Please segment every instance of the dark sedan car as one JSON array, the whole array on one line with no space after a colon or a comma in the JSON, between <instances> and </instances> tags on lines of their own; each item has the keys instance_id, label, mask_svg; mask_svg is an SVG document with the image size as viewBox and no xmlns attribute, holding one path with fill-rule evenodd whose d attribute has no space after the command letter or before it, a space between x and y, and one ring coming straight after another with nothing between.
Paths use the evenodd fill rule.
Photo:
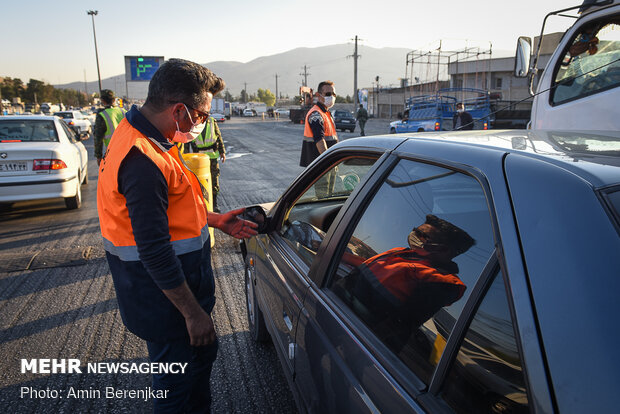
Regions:
<instances>
[{"instance_id":1,"label":"dark sedan car","mask_svg":"<svg viewBox=\"0 0 620 414\"><path fill-rule=\"evenodd\" d=\"M351 132L354 132L356 124L356 119L350 111L344 110L335 110L333 114L334 123L337 130L343 131L347 130Z\"/></svg>"},{"instance_id":2,"label":"dark sedan car","mask_svg":"<svg viewBox=\"0 0 620 414\"><path fill-rule=\"evenodd\" d=\"M386 412L391 413L575 413L616 411L615 394L620 387L620 335L613 318L620 313L620 132L612 136L544 131L476 131L476 135L447 133L349 139L331 148L308 167L274 205L248 209L261 226L260 234L242 243L246 266L246 291L251 334L257 341L271 337L301 412L336 413Z\"/></svg>"}]
</instances>

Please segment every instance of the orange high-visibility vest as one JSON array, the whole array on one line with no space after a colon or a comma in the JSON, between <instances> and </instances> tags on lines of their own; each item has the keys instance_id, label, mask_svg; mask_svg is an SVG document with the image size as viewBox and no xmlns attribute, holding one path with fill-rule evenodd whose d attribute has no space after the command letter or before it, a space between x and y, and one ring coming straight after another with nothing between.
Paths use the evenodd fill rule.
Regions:
<instances>
[{"instance_id":1,"label":"orange high-visibility vest","mask_svg":"<svg viewBox=\"0 0 620 414\"><path fill-rule=\"evenodd\" d=\"M324 139L327 141L338 141L335 124L331 115L328 111L324 113L318 105L314 105L308 112L305 119L304 136L304 141L314 142L314 137L311 129L309 123L309 119L310 115L314 112L318 112L323 119L324 129Z\"/></svg>"},{"instance_id":2,"label":"orange high-visibility vest","mask_svg":"<svg viewBox=\"0 0 620 414\"><path fill-rule=\"evenodd\" d=\"M407 255L408 249L402 248L394 248L369 259L364 263L373 277L369 280L375 280L390 292L398 302L404 303L412 296L417 288L424 284L440 284L454 291L454 297L451 303L442 303L441 306L447 306L462 296L466 288L463 282L455 274L446 274L439 272L427 259L411 258Z\"/></svg>"},{"instance_id":3,"label":"orange high-visibility vest","mask_svg":"<svg viewBox=\"0 0 620 414\"><path fill-rule=\"evenodd\" d=\"M118 175L120 164L134 146L152 160L162 173L168 185L168 208L167 213L172 246L176 255L187 253L201 249L209 237L207 218L207 210L200 185L196 177L184 164L180 157L177 146L167 150L154 139L147 137L131 125L125 117L117 127L107 155L102 161L100 167L97 194L97 206L105 250L125 261L139 261L138 253L124 195L118 191Z\"/></svg>"}]
</instances>

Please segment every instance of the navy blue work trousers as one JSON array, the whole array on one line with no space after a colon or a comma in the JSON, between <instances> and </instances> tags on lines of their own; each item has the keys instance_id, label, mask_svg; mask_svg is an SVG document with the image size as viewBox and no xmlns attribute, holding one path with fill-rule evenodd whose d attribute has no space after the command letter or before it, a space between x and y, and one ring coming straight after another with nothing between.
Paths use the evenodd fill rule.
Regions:
<instances>
[{"instance_id":1,"label":"navy blue work trousers","mask_svg":"<svg viewBox=\"0 0 620 414\"><path fill-rule=\"evenodd\" d=\"M209 413L211 402L210 377L213 365L217 355L218 342L202 347L190 347L189 339L166 343L146 342L151 362L166 363L188 363L184 374L153 374L153 390L168 390L166 398L157 399L153 401L154 414L175 413Z\"/></svg>"}]
</instances>

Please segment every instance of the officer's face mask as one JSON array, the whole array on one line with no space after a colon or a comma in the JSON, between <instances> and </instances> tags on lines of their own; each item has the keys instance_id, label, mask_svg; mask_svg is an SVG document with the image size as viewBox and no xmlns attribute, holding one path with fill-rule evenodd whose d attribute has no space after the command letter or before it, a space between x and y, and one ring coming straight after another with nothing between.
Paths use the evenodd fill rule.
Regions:
<instances>
[{"instance_id":1,"label":"officer's face mask","mask_svg":"<svg viewBox=\"0 0 620 414\"><path fill-rule=\"evenodd\" d=\"M444 244L427 241L428 236L417 228L414 228L410 233L408 237L408 243L411 249L419 252L423 251L429 253L437 253L444 252L448 249ZM426 239L423 242L422 238Z\"/></svg>"},{"instance_id":2,"label":"officer's face mask","mask_svg":"<svg viewBox=\"0 0 620 414\"><path fill-rule=\"evenodd\" d=\"M331 92L327 92L324 97L324 103L325 107L329 109L330 108L334 106L335 102L335 93Z\"/></svg>"},{"instance_id":3,"label":"officer's face mask","mask_svg":"<svg viewBox=\"0 0 620 414\"><path fill-rule=\"evenodd\" d=\"M174 142L187 143L192 141L196 139L204 129L206 125L206 121L200 124L194 123L188 110L184 103L184 105L192 126L188 132L181 132L177 121L175 121L177 129L174 136L172 140Z\"/></svg>"}]
</instances>

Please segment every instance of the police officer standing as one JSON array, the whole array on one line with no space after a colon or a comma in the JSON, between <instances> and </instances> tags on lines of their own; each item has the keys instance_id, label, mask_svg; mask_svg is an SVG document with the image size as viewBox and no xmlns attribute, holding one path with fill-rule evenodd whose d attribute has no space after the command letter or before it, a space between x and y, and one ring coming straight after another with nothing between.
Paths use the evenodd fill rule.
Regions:
<instances>
[{"instance_id":1,"label":"police officer standing","mask_svg":"<svg viewBox=\"0 0 620 414\"><path fill-rule=\"evenodd\" d=\"M97 163L99 165L104 155L114 131L120 122L124 117L126 112L125 110L114 106L116 98L114 92L108 89L104 89L101 93L101 101L105 108L97 113L93 134L94 136L94 152Z\"/></svg>"},{"instance_id":2,"label":"police officer standing","mask_svg":"<svg viewBox=\"0 0 620 414\"><path fill-rule=\"evenodd\" d=\"M224 88L224 81L203 66L181 59L170 59L160 66L150 82L146 102L140 109L135 105L116 128L107 152L100 165L97 193L97 206L106 255L116 292L120 314L126 327L145 341L151 363L187 363L184 373L153 373L153 390L167 390L165 398L154 398L154 413L210 412L211 395L209 381L218 346L214 325L210 315L215 303L215 286L211 260L209 225L237 238L246 238L256 234L256 224L236 217L245 210L240 209L221 214L208 211L198 179L185 165L174 142L190 143L204 129L213 96Z\"/></svg>"},{"instance_id":3,"label":"police officer standing","mask_svg":"<svg viewBox=\"0 0 620 414\"><path fill-rule=\"evenodd\" d=\"M210 158L210 167L212 188L213 204L213 211L220 213L217 202L217 196L220 189L219 182L220 170L218 161L218 157L223 164L226 160L225 149L220 130L215 120L211 116L208 120L205 128L195 141L198 151L206 153Z\"/></svg>"},{"instance_id":4,"label":"police officer standing","mask_svg":"<svg viewBox=\"0 0 620 414\"><path fill-rule=\"evenodd\" d=\"M334 121L329 110L335 103L336 95L333 81L324 81L319 84L315 97L316 103L308 112L305 119L305 125L300 162L300 166L305 167L330 147L337 143L338 139Z\"/></svg>"}]
</instances>

